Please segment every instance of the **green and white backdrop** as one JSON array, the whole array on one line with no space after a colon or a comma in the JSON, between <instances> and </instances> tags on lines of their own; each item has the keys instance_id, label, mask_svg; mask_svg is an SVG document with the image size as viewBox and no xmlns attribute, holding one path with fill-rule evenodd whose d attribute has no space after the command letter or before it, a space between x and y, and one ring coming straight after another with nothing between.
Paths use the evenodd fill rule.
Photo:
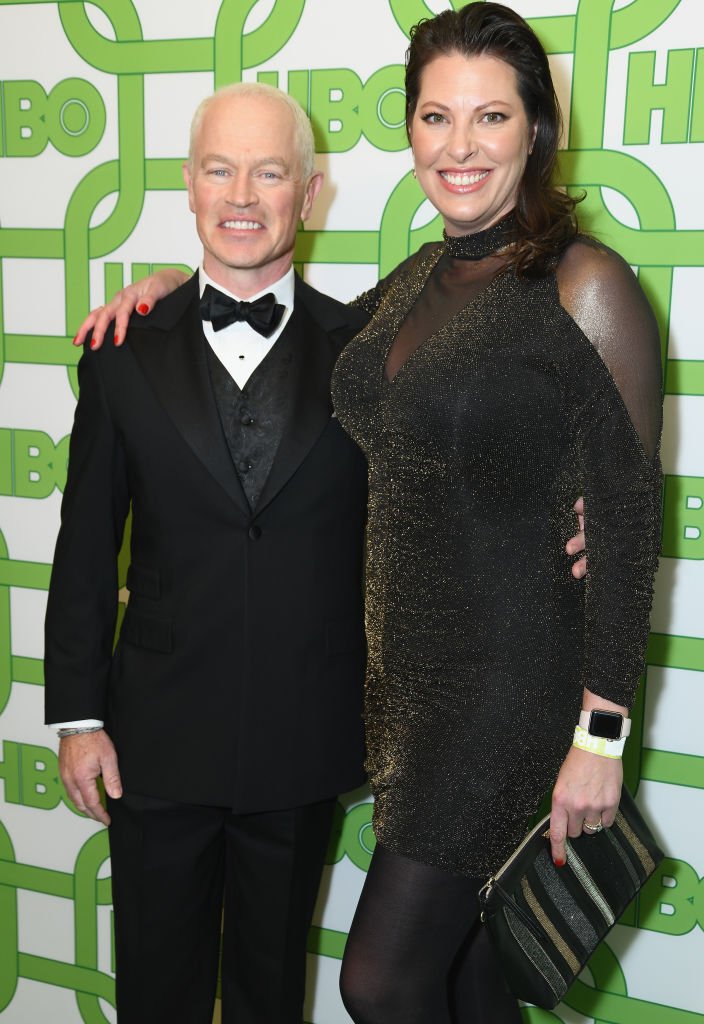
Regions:
<instances>
[{"instance_id":1,"label":"green and white backdrop","mask_svg":"<svg viewBox=\"0 0 704 1024\"><path fill-rule=\"evenodd\" d=\"M403 126L402 61L411 24L448 6L445 0L125 0L0 0L0 776L0 1015L7 1024L97 1024L114 1021L109 860L106 832L70 810L58 778L55 739L42 724L42 625L75 397L77 352L69 340L86 312L125 282L163 264L196 267L199 249L181 180L190 114L212 87L243 79L275 83L295 96L312 115L326 184L313 218L299 234L296 265L311 283L345 300L373 282L440 229L410 173ZM513 0L513 7L530 19L551 57L566 122L561 181L589 193L581 212L586 225L635 266L659 318L665 374L665 525L647 665L628 751L627 776L660 836L668 858L555 1013L524 1008L529 1023L690 1024L704 1021L704 825L704 599L704 351L700 308L704 289L704 202L701 191L704 145L704 5L701 0ZM367 793L359 792L342 801L310 944L308 1022L338 1024L348 1020L337 995L338 970L347 930L373 844Z\"/></svg>"}]
</instances>

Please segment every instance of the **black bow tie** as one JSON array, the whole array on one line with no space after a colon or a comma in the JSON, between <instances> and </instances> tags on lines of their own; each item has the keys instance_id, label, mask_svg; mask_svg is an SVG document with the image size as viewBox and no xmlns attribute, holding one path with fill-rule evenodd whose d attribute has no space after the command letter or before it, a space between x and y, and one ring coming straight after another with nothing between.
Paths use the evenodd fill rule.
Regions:
<instances>
[{"instance_id":1,"label":"black bow tie","mask_svg":"<svg viewBox=\"0 0 704 1024\"><path fill-rule=\"evenodd\" d=\"M268 293L251 302L237 300L206 284L200 303L201 319L210 321L214 330L218 331L237 321L245 321L257 332L267 338L277 329L285 311L285 306L276 303L274 292Z\"/></svg>"}]
</instances>

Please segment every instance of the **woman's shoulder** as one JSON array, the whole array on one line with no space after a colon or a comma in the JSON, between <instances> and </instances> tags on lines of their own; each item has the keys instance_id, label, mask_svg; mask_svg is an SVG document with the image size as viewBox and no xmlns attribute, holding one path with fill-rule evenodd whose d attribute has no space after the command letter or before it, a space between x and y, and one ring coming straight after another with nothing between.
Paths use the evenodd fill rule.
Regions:
<instances>
[{"instance_id":1,"label":"woman's shoulder","mask_svg":"<svg viewBox=\"0 0 704 1024\"><path fill-rule=\"evenodd\" d=\"M560 302L587 335L592 336L596 324L622 323L627 311L641 319L651 321L653 314L646 297L631 266L615 251L603 243L588 236L578 235L564 250L557 265L556 273Z\"/></svg>"},{"instance_id":2,"label":"woman's shoulder","mask_svg":"<svg viewBox=\"0 0 704 1024\"><path fill-rule=\"evenodd\" d=\"M392 270L378 281L374 287L359 295L351 301L350 305L362 310L370 315L374 315L392 286L399 283L402 288L402 282L419 264L442 246L442 242L430 242L424 244L415 252L404 259Z\"/></svg>"},{"instance_id":3,"label":"woman's shoulder","mask_svg":"<svg viewBox=\"0 0 704 1024\"><path fill-rule=\"evenodd\" d=\"M385 280L391 281L411 271L428 258L435 254L443 245L442 241L431 241L422 244L418 249L403 260L392 270Z\"/></svg>"},{"instance_id":4,"label":"woman's shoulder","mask_svg":"<svg viewBox=\"0 0 704 1024\"><path fill-rule=\"evenodd\" d=\"M578 236L565 250L559 262L556 272L560 304L596 350L618 384L634 373L634 366L638 365L641 374L648 370L657 379L660 372L660 342L658 325L654 313L633 269L619 254L599 241L585 236Z\"/></svg>"},{"instance_id":5,"label":"woman's shoulder","mask_svg":"<svg viewBox=\"0 0 704 1024\"><path fill-rule=\"evenodd\" d=\"M625 282L637 285L637 280L629 264L614 250L595 238L586 235L578 234L566 247L561 254L557 264L557 279L576 286L589 282L607 284Z\"/></svg>"}]
</instances>

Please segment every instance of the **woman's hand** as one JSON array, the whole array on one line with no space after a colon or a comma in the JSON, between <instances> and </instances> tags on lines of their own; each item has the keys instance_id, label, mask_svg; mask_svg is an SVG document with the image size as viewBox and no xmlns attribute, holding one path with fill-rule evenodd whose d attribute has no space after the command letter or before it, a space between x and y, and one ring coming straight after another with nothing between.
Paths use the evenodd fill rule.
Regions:
<instances>
[{"instance_id":1,"label":"woman's hand","mask_svg":"<svg viewBox=\"0 0 704 1024\"><path fill-rule=\"evenodd\" d=\"M578 533L567 542L565 550L570 555L576 555L585 551L584 514L584 498L578 498L573 507L578 519ZM585 552L572 566L572 575L577 579L581 579L586 575L587 569L587 557Z\"/></svg>"},{"instance_id":2,"label":"woman's hand","mask_svg":"<svg viewBox=\"0 0 704 1024\"><path fill-rule=\"evenodd\" d=\"M91 350L100 348L111 321L115 319L114 344L119 347L124 341L130 316L135 309L142 315L148 314L156 303L176 289L188 279L188 275L174 268L166 268L119 290L108 304L91 311L80 326L73 341L73 345L82 345L92 328Z\"/></svg>"},{"instance_id":3,"label":"woman's hand","mask_svg":"<svg viewBox=\"0 0 704 1024\"><path fill-rule=\"evenodd\" d=\"M564 866L567 857L565 841L566 837L576 838L583 832L585 822L596 826L599 822L605 827L610 827L613 823L619 802L623 778L622 762L620 758L609 758L572 746L562 765L553 792L550 825L550 835L553 860L558 867Z\"/></svg>"}]
</instances>

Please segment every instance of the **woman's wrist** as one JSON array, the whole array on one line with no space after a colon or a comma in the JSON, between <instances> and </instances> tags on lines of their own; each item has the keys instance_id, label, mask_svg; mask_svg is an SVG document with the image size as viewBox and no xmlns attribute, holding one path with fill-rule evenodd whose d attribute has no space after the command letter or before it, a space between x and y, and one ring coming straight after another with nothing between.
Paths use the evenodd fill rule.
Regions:
<instances>
[{"instance_id":1,"label":"woman's wrist","mask_svg":"<svg viewBox=\"0 0 704 1024\"><path fill-rule=\"evenodd\" d=\"M605 737L593 735L579 725L575 726L572 746L596 755L612 759L621 759L626 741L625 735L618 739L609 739Z\"/></svg>"}]
</instances>

